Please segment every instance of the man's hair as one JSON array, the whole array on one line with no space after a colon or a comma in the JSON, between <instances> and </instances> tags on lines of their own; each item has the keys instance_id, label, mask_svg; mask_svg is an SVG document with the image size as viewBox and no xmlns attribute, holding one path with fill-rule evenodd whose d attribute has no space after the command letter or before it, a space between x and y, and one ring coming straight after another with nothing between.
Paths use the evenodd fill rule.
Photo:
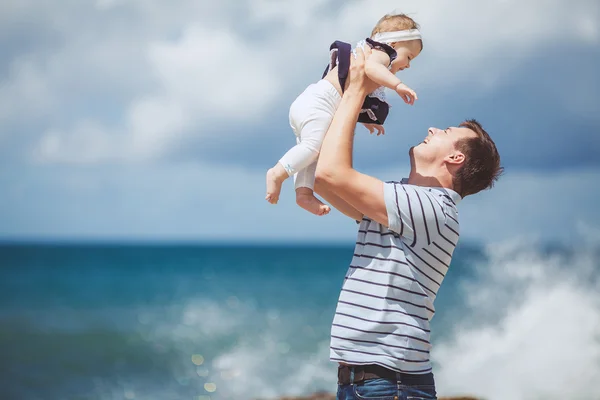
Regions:
<instances>
[{"instance_id":1,"label":"man's hair","mask_svg":"<svg viewBox=\"0 0 600 400\"><path fill-rule=\"evenodd\" d=\"M465 156L465 160L463 165L456 173L454 180L454 189L463 197L474 194L486 189L492 188L494 184L504 172L504 168L500 164L500 156L495 144L489 135L482 127L480 123L474 119L468 119L458 126L467 128L476 133L477 137L472 137L459 140L456 144L456 148L462 152Z\"/></svg>"},{"instance_id":2,"label":"man's hair","mask_svg":"<svg viewBox=\"0 0 600 400\"><path fill-rule=\"evenodd\" d=\"M387 32L407 30L420 29L419 25L410 17L404 14L389 14L384 16L378 21L376 25L373 29L371 34L371 38L378 33ZM418 39L420 43L421 51L423 48L423 43L421 39ZM395 45L395 43L390 43L391 46Z\"/></svg>"}]
</instances>

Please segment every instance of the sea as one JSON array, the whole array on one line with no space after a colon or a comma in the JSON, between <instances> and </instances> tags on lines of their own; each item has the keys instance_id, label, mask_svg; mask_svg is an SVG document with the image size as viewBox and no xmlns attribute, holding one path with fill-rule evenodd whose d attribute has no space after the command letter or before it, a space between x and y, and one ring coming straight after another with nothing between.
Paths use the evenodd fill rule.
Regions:
<instances>
[{"instance_id":1,"label":"sea","mask_svg":"<svg viewBox=\"0 0 600 400\"><path fill-rule=\"evenodd\" d=\"M229 245L214 243L6 242L0 245L0 400L253 400L336 391L336 364L328 360L330 328L340 288L353 253L353 244L263 244ZM459 243L448 273L435 302L436 313L432 321L433 363L438 395L473 395L489 400L568 399L600 400L600 240L585 238L564 243L549 243L522 238L496 243Z\"/></svg>"}]
</instances>

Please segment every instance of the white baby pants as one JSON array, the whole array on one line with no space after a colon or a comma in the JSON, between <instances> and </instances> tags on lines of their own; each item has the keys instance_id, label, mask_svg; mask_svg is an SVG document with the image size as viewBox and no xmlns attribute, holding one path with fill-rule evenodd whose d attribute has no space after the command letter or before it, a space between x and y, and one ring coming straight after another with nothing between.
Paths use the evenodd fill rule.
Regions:
<instances>
[{"instance_id":1,"label":"white baby pants","mask_svg":"<svg viewBox=\"0 0 600 400\"><path fill-rule=\"evenodd\" d=\"M290 107L289 120L295 135L297 144L286 153L279 161L290 176L294 175L295 188L304 187L314 189L314 184L317 161L322 142L341 100L341 96L334 86L328 80L321 80L316 83L309 85L295 100Z\"/></svg>"}]
</instances>

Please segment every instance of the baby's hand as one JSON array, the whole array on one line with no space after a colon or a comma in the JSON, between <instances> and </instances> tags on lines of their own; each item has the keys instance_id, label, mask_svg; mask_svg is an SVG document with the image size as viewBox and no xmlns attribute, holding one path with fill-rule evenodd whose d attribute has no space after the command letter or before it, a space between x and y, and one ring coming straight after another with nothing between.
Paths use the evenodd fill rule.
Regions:
<instances>
[{"instance_id":1,"label":"baby's hand","mask_svg":"<svg viewBox=\"0 0 600 400\"><path fill-rule=\"evenodd\" d=\"M377 131L377 136L385 134L385 130L383 126L378 124L372 124L362 123L370 132L370 134L373 134L376 129Z\"/></svg>"},{"instance_id":2,"label":"baby's hand","mask_svg":"<svg viewBox=\"0 0 600 400\"><path fill-rule=\"evenodd\" d=\"M415 100L419 99L418 98L415 92L410 88L403 83L401 83L396 87L396 91L401 98L408 104L413 105Z\"/></svg>"}]
</instances>

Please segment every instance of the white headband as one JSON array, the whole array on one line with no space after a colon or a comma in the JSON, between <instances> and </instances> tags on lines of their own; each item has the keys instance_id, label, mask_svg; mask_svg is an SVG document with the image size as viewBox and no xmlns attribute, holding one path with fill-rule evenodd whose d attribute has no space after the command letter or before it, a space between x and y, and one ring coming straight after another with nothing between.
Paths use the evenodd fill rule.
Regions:
<instances>
[{"instance_id":1,"label":"white headband","mask_svg":"<svg viewBox=\"0 0 600 400\"><path fill-rule=\"evenodd\" d=\"M373 38L373 40L379 42L387 44L400 41L408 41L418 39L422 39L421 32L417 29L413 29L411 30L407 30L388 32L377 33Z\"/></svg>"}]
</instances>

